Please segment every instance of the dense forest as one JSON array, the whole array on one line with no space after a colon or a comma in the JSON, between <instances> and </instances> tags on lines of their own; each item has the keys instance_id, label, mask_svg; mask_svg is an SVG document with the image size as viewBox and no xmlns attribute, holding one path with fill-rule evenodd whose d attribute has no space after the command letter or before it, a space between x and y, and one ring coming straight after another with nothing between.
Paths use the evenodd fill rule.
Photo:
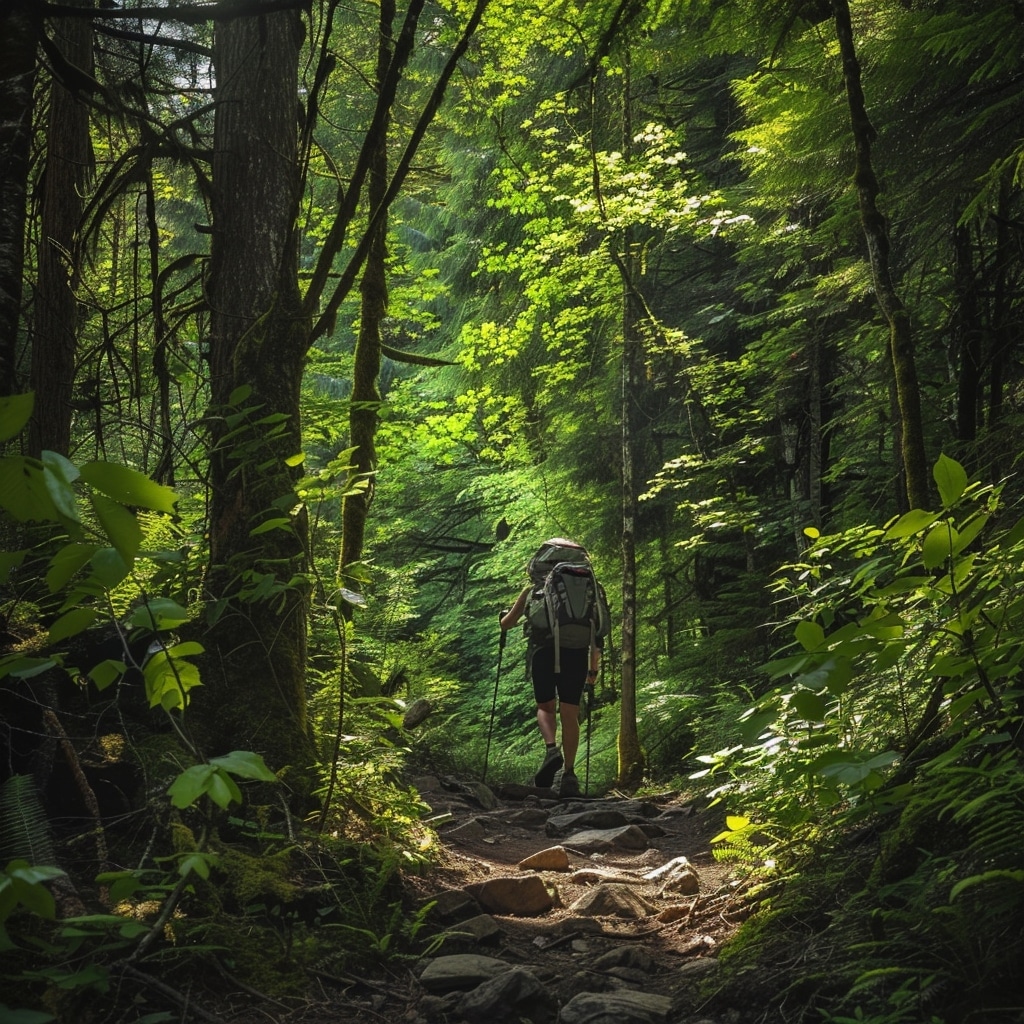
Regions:
<instances>
[{"instance_id":1,"label":"dense forest","mask_svg":"<svg viewBox=\"0 0 1024 1024\"><path fill-rule=\"evenodd\" d=\"M425 772L486 782L528 779L541 753L519 634L498 630L538 543L557 535L584 543L610 599L613 621L585 737L588 792L688 791L722 816L718 850L749 878L750 920L720 959L728 974L707 1003L746 1020L950 1024L1023 1020L1024 492L1018 432L1024 425L1024 8L1018 0L560 0L533 5L497 0L221 0L215 3L6 0L0 16L0 1019L11 1024L189 1019L184 1008L141 1015L117 981L230 951L238 973L262 991L286 991L310 964L417 956L421 921L402 904L396 879L430 869L438 839L414 779Z\"/></svg>"}]
</instances>

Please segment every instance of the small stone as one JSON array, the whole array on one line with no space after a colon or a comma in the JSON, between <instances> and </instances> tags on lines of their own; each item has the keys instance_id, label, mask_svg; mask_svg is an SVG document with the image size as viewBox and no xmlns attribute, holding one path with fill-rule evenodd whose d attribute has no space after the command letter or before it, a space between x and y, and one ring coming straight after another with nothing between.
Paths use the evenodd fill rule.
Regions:
<instances>
[{"instance_id":1,"label":"small stone","mask_svg":"<svg viewBox=\"0 0 1024 1024\"><path fill-rule=\"evenodd\" d=\"M514 916L535 916L545 913L555 905L554 899L538 875L526 875L519 877L500 877L466 887L466 891L487 911L494 914L502 914Z\"/></svg>"},{"instance_id":2,"label":"small stone","mask_svg":"<svg viewBox=\"0 0 1024 1024\"><path fill-rule=\"evenodd\" d=\"M481 1024L514 1017L519 1019L531 1008L551 1005L552 1001L544 988L534 975L523 968L516 967L481 984L462 998L457 1007L459 1013L469 1021Z\"/></svg>"},{"instance_id":3,"label":"small stone","mask_svg":"<svg viewBox=\"0 0 1024 1024\"><path fill-rule=\"evenodd\" d=\"M611 808L588 810L579 813L569 814L553 815L548 819L545 830L549 836L557 835L574 828L607 829L621 827L630 823L622 812Z\"/></svg>"},{"instance_id":4,"label":"small stone","mask_svg":"<svg viewBox=\"0 0 1024 1024\"><path fill-rule=\"evenodd\" d=\"M627 825L619 828L603 830L589 830L577 833L565 840L565 846L580 849L586 852L617 849L644 850L649 846L648 838L637 825Z\"/></svg>"},{"instance_id":5,"label":"small stone","mask_svg":"<svg viewBox=\"0 0 1024 1024\"><path fill-rule=\"evenodd\" d=\"M429 963L419 977L420 984L429 991L435 992L474 988L487 980L510 970L510 966L501 960L477 954L457 954L437 958Z\"/></svg>"},{"instance_id":6,"label":"small stone","mask_svg":"<svg viewBox=\"0 0 1024 1024\"><path fill-rule=\"evenodd\" d=\"M621 967L648 972L653 970L655 966L651 957L644 949L634 946L618 946L603 954L594 961L593 966L594 970L606 970L616 967Z\"/></svg>"},{"instance_id":7,"label":"small stone","mask_svg":"<svg viewBox=\"0 0 1024 1024\"><path fill-rule=\"evenodd\" d=\"M495 920L489 914L481 914L459 922L451 931L451 938L482 944L496 944L501 937L501 929Z\"/></svg>"},{"instance_id":8,"label":"small stone","mask_svg":"<svg viewBox=\"0 0 1024 1024\"><path fill-rule=\"evenodd\" d=\"M690 912L691 907L681 904L674 904L663 909L656 915L656 919L662 923L671 923L687 917Z\"/></svg>"},{"instance_id":9,"label":"small stone","mask_svg":"<svg viewBox=\"0 0 1024 1024\"><path fill-rule=\"evenodd\" d=\"M406 710L403 720L403 729L412 729L423 722L432 713L433 707L432 703L424 698L420 698L413 702Z\"/></svg>"},{"instance_id":10,"label":"small stone","mask_svg":"<svg viewBox=\"0 0 1024 1024\"><path fill-rule=\"evenodd\" d=\"M451 829L445 833L446 838L457 840L468 840L481 839L486 836L486 831L483 824L477 818L473 818Z\"/></svg>"},{"instance_id":11,"label":"small stone","mask_svg":"<svg viewBox=\"0 0 1024 1024\"><path fill-rule=\"evenodd\" d=\"M572 906L573 911L596 917L615 917L629 919L641 919L656 913L656 908L625 884L602 884L579 898Z\"/></svg>"},{"instance_id":12,"label":"small stone","mask_svg":"<svg viewBox=\"0 0 1024 1024\"><path fill-rule=\"evenodd\" d=\"M661 1024L667 1020L671 1007L671 999L665 996L633 991L620 991L601 993L584 992L576 996L563 1006L559 1018L559 1024Z\"/></svg>"},{"instance_id":13,"label":"small stone","mask_svg":"<svg viewBox=\"0 0 1024 1024\"><path fill-rule=\"evenodd\" d=\"M482 782L467 782L462 785L463 791L473 800L479 804L483 809L488 811L496 809L499 805L498 800L493 791Z\"/></svg>"},{"instance_id":14,"label":"small stone","mask_svg":"<svg viewBox=\"0 0 1024 1024\"><path fill-rule=\"evenodd\" d=\"M538 852L520 861L518 867L523 870L531 870L542 871L546 870L563 872L569 870L569 857L564 847L556 846Z\"/></svg>"},{"instance_id":15,"label":"small stone","mask_svg":"<svg viewBox=\"0 0 1024 1024\"><path fill-rule=\"evenodd\" d=\"M478 914L480 909L475 899L463 890L443 890L425 901L424 905L434 903L429 913L431 917L445 921L454 921L463 920Z\"/></svg>"}]
</instances>

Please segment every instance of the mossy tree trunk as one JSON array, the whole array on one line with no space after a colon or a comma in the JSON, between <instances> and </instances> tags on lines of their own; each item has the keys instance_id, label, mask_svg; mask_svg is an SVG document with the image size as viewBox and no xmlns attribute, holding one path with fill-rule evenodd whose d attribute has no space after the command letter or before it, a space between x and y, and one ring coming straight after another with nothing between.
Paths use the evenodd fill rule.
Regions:
<instances>
[{"instance_id":1,"label":"mossy tree trunk","mask_svg":"<svg viewBox=\"0 0 1024 1024\"><path fill-rule=\"evenodd\" d=\"M37 456L45 449L67 454L70 446L79 310L76 295L79 272L79 233L86 185L91 175L93 161L89 127L89 110L84 97L72 93L56 79L51 79L45 151L45 170L42 176L37 279L32 309L31 387L36 396L35 409L29 428L29 453ZM92 74L92 30L89 18L68 17L55 20L53 41L68 64Z\"/></svg>"},{"instance_id":2,"label":"mossy tree trunk","mask_svg":"<svg viewBox=\"0 0 1024 1024\"><path fill-rule=\"evenodd\" d=\"M17 378L18 326L21 313L25 226L33 106L32 101L36 70L36 42L27 8L13 3L0 12L0 64L5 70L0 77L0 396L12 394L22 390Z\"/></svg>"},{"instance_id":3,"label":"mossy tree trunk","mask_svg":"<svg viewBox=\"0 0 1024 1024\"><path fill-rule=\"evenodd\" d=\"M851 121L856 163L854 178L877 302L889 328L889 348L900 424L899 449L907 501L910 508L927 508L930 500L929 472L924 440L919 389L914 352L914 337L909 314L898 294L892 279L888 227L877 201L881 189L873 167L871 149L876 134L867 113L848 0L832 0L833 9Z\"/></svg>"},{"instance_id":4,"label":"mossy tree trunk","mask_svg":"<svg viewBox=\"0 0 1024 1024\"><path fill-rule=\"evenodd\" d=\"M354 356L353 385L349 416L351 445L355 446L354 463L357 472L366 479L366 489L346 497L343 508L342 569L361 560L370 505L372 500L377 459L376 440L381 398L378 386L381 362L382 326L387 310L388 294L386 261L388 220L386 212L381 212L373 229L361 283L360 323ZM366 140L373 145L367 181L368 208L373 212L385 203L388 184L388 160L387 145L391 111L386 111L374 138ZM379 15L379 36L376 74L378 90L382 90L394 55L393 24L396 9L392 0L382 0ZM357 581L345 579L346 585L359 589Z\"/></svg>"},{"instance_id":5,"label":"mossy tree trunk","mask_svg":"<svg viewBox=\"0 0 1024 1024\"><path fill-rule=\"evenodd\" d=\"M310 335L298 284L296 223L300 185L296 111L299 54L303 31L300 13L287 10L232 19L216 25L215 58L217 79L211 251L208 287L211 316L211 429L212 433L209 596L212 624L204 638L203 687L195 692L192 726L207 756L238 748L259 751L274 769L291 765L302 777L315 758L306 716L307 526L304 515L295 512L294 471L287 461L301 451L299 388Z\"/></svg>"}]
</instances>

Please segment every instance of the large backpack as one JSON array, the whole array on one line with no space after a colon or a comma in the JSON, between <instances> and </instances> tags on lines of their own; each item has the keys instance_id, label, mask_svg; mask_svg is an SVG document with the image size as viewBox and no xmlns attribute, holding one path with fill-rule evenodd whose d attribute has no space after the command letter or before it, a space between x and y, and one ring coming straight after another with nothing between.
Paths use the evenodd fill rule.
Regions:
<instances>
[{"instance_id":1,"label":"large backpack","mask_svg":"<svg viewBox=\"0 0 1024 1024\"><path fill-rule=\"evenodd\" d=\"M553 538L541 546L528 565L532 588L527 603L524 629L532 648L553 646L555 651L555 671L560 672L560 648L578 649L589 648L610 631L610 616L604 591L596 578L586 551L582 546L564 538Z\"/></svg>"}]
</instances>

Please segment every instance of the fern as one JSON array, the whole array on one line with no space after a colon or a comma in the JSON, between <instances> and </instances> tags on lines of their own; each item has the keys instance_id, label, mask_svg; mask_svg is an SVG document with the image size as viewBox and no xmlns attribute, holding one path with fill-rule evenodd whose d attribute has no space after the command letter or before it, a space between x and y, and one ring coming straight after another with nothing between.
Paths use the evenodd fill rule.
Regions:
<instances>
[{"instance_id":1,"label":"fern","mask_svg":"<svg viewBox=\"0 0 1024 1024\"><path fill-rule=\"evenodd\" d=\"M14 775L0 786L0 864L15 859L23 859L34 865L53 865L56 860L49 832L49 825L46 813L32 777L27 775Z\"/></svg>"}]
</instances>

